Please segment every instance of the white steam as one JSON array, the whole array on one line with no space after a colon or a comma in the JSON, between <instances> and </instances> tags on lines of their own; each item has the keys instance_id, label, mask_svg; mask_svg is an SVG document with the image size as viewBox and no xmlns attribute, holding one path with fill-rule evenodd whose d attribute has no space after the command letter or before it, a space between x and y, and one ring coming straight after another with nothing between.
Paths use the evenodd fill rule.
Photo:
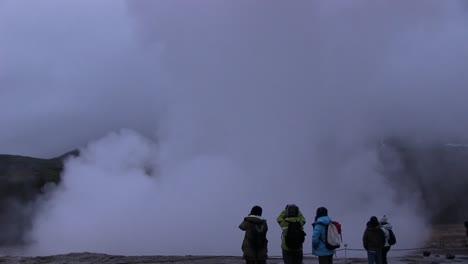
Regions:
<instances>
[{"instance_id":1,"label":"white steam","mask_svg":"<svg viewBox=\"0 0 468 264\"><path fill-rule=\"evenodd\" d=\"M317 207L326 205L331 217L343 223L345 241L353 248L361 248L361 236L370 215L388 215L399 236L399 248L418 246L425 238L426 223L420 211L418 197L401 203L378 170L377 143L388 136L413 136L433 140L443 138L464 139L467 129L463 122L468 106L462 99L467 97L467 35L463 29L466 11L457 1L382 2L366 1L356 3L300 1L292 3L281 1L195 1L127 1L73 2L73 7L53 1L34 5L42 8L27 8L6 0L1 7L15 13L14 17L1 12L2 31L24 33L1 45L15 52L19 41L40 39L42 44L23 57L21 53L0 52L11 61L3 78L22 73L28 77L12 84L6 79L11 88L1 100L12 108L24 99L12 88L22 88L26 94L34 93L31 87L41 87L45 99L6 117L12 128L32 127L28 120L47 120L48 115L66 130L56 139L49 126L39 127L39 132L51 132L40 141L52 146L30 150L23 145L18 146L20 152L49 153L98 136L107 131L117 131L84 147L81 157L68 161L61 186L41 206L31 237L37 243L29 249L29 254L48 254L75 251L88 251L124 254L215 254L239 255L243 233L236 227L254 204L262 206L269 223L270 255L280 255L280 229L274 220L287 203L297 203L308 219L305 252L310 252L311 223ZM5 138L39 141L32 133L21 137L11 131ZM42 66L47 54L59 63ZM20 20L32 16L36 19L32 25ZM72 48L91 52L60 52ZM93 100L82 104L91 92ZM15 148L5 140L6 150ZM66 26L72 20L73 33ZM24 26L5 26L8 22Z\"/></svg>"},{"instance_id":2,"label":"white steam","mask_svg":"<svg viewBox=\"0 0 468 264\"><path fill-rule=\"evenodd\" d=\"M237 196L241 187L237 178L242 175L230 161L221 157L198 156L170 170L149 174L158 165L153 163L157 159L156 146L152 142L129 130L122 130L88 146L79 158L68 161L63 183L50 200L44 204L43 213L36 220L36 226L33 236L37 241L37 245L32 248L34 254L49 254L74 251L107 252L118 254L167 254L176 255L189 253L200 254L223 253L223 248L237 248L238 240L226 239L226 233L220 230L232 230L232 226L238 222L238 217L244 213L233 198Z\"/></svg>"}]
</instances>

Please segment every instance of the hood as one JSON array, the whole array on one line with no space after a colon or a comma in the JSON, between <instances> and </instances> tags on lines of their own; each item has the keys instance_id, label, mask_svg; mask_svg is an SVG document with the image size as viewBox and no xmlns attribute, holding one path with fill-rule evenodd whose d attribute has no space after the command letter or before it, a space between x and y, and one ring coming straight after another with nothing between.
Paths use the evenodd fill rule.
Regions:
<instances>
[{"instance_id":1,"label":"hood","mask_svg":"<svg viewBox=\"0 0 468 264\"><path fill-rule=\"evenodd\" d=\"M244 220L248 222L250 222L255 224L259 224L265 221L264 219L259 216L254 215L250 215L244 218Z\"/></svg>"},{"instance_id":2,"label":"hood","mask_svg":"<svg viewBox=\"0 0 468 264\"><path fill-rule=\"evenodd\" d=\"M382 227L388 230L392 229L392 225L388 223L382 223L381 226Z\"/></svg>"},{"instance_id":3,"label":"hood","mask_svg":"<svg viewBox=\"0 0 468 264\"><path fill-rule=\"evenodd\" d=\"M367 229L376 229L380 228L380 225L378 224L373 223L369 221L368 221L366 225Z\"/></svg>"},{"instance_id":4,"label":"hood","mask_svg":"<svg viewBox=\"0 0 468 264\"><path fill-rule=\"evenodd\" d=\"M319 217L316 222L317 223L325 225L327 225L331 222L331 218L328 216L321 216L323 217Z\"/></svg>"}]
</instances>

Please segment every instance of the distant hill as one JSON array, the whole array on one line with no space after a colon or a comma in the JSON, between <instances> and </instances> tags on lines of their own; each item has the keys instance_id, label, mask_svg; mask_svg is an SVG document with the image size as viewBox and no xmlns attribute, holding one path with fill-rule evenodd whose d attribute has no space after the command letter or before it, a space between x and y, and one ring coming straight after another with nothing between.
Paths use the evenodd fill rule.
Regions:
<instances>
[{"instance_id":1,"label":"distant hill","mask_svg":"<svg viewBox=\"0 0 468 264\"><path fill-rule=\"evenodd\" d=\"M60 183L60 178L64 165L64 159L70 156L75 156L79 155L79 150L73 150L53 159L42 159L24 156L8 155L0 155L0 245L14 245L23 243L23 234L31 225L31 221L34 211L32 204L36 199L40 195L44 192L44 186L49 183L56 184Z\"/></svg>"}]
</instances>

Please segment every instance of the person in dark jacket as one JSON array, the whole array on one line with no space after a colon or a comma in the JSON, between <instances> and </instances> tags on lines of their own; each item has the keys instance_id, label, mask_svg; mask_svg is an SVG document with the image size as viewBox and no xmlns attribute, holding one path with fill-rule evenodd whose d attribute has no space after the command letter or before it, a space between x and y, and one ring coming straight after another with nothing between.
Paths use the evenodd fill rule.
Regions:
<instances>
[{"instance_id":1,"label":"person in dark jacket","mask_svg":"<svg viewBox=\"0 0 468 264\"><path fill-rule=\"evenodd\" d=\"M386 241L385 234L381 227L377 217L372 216L368 222L367 221L367 226L364 232L363 237L363 246L367 252L368 256L368 264L382 264L382 252Z\"/></svg>"},{"instance_id":2,"label":"person in dark jacket","mask_svg":"<svg viewBox=\"0 0 468 264\"><path fill-rule=\"evenodd\" d=\"M262 213L262 208L259 206L254 206L251 210L250 214L246 217L245 217L243 221L239 226L240 230L245 231L245 233L242 245L243 256L247 264L265 264L268 257L268 251L267 247L268 243L266 236L268 229L267 221L261 217Z\"/></svg>"},{"instance_id":3,"label":"person in dark jacket","mask_svg":"<svg viewBox=\"0 0 468 264\"><path fill-rule=\"evenodd\" d=\"M327 235L326 233L327 227L332 221L328 214L328 210L324 207L319 207L316 212L315 222L312 224L313 228L312 243L312 254L318 256L319 264L333 264L333 255L335 254L335 250L331 250L327 248L325 242Z\"/></svg>"}]
</instances>

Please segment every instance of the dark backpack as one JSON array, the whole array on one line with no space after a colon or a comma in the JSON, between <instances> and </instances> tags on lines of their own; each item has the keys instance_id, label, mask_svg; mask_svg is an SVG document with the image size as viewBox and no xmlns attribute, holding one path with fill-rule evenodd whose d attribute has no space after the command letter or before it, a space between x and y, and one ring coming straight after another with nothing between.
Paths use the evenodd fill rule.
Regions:
<instances>
[{"instance_id":1,"label":"dark backpack","mask_svg":"<svg viewBox=\"0 0 468 264\"><path fill-rule=\"evenodd\" d=\"M389 237L388 242L390 246L395 245L396 243L396 238L393 231L392 230L392 229L387 230L389 231Z\"/></svg>"},{"instance_id":2,"label":"dark backpack","mask_svg":"<svg viewBox=\"0 0 468 264\"><path fill-rule=\"evenodd\" d=\"M305 240L306 233L303 231L301 223L297 222L289 222L288 228L285 237L285 243L287 247L291 250L300 250Z\"/></svg>"},{"instance_id":3,"label":"dark backpack","mask_svg":"<svg viewBox=\"0 0 468 264\"><path fill-rule=\"evenodd\" d=\"M257 250L262 248L266 245L267 241L266 237L267 229L267 228L264 222L256 224L252 224L252 227L250 231L250 236L249 243L254 250Z\"/></svg>"}]
</instances>

